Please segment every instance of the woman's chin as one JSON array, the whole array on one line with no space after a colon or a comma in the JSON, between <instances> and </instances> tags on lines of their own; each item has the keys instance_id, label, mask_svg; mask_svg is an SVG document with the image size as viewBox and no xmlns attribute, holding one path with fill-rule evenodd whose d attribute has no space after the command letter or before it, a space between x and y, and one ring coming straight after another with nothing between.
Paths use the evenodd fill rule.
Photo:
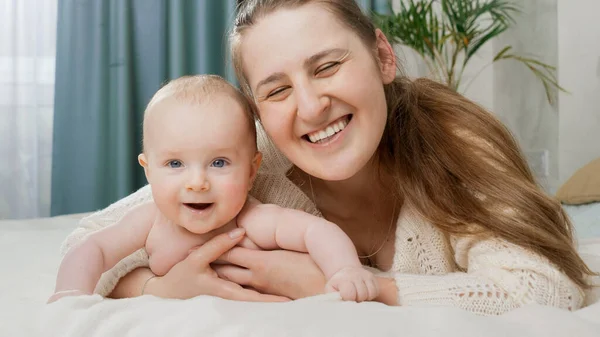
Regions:
<instances>
[{"instance_id":1,"label":"woman's chin","mask_svg":"<svg viewBox=\"0 0 600 337\"><path fill-rule=\"evenodd\" d=\"M314 169L302 169L307 173L316 178L326 181L342 181L350 179L358 174L365 165L366 161L361 161L351 160L353 161L339 159L341 160L326 163L322 163L318 168ZM345 163L341 166L340 163Z\"/></svg>"}]
</instances>

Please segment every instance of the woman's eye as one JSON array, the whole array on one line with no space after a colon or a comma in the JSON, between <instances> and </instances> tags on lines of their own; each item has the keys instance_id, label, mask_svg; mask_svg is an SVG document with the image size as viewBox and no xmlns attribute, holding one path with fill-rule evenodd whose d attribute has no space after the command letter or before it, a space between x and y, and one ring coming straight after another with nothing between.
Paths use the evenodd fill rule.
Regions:
<instances>
[{"instance_id":1,"label":"woman's eye","mask_svg":"<svg viewBox=\"0 0 600 337\"><path fill-rule=\"evenodd\" d=\"M219 168L226 166L226 161L222 159L218 159L214 161L213 161L211 165L211 166Z\"/></svg>"},{"instance_id":2,"label":"woman's eye","mask_svg":"<svg viewBox=\"0 0 600 337\"><path fill-rule=\"evenodd\" d=\"M338 62L329 62L331 63L327 63L321 67L316 70L315 74L319 74L336 69L342 63Z\"/></svg>"},{"instance_id":3,"label":"woman's eye","mask_svg":"<svg viewBox=\"0 0 600 337\"><path fill-rule=\"evenodd\" d=\"M272 91L268 94L267 94L266 98L270 98L275 96L283 92L289 88L287 87L281 87Z\"/></svg>"},{"instance_id":4,"label":"woman's eye","mask_svg":"<svg viewBox=\"0 0 600 337\"><path fill-rule=\"evenodd\" d=\"M183 165L181 161L177 160L172 160L167 163L167 165L171 168L179 168Z\"/></svg>"}]
</instances>

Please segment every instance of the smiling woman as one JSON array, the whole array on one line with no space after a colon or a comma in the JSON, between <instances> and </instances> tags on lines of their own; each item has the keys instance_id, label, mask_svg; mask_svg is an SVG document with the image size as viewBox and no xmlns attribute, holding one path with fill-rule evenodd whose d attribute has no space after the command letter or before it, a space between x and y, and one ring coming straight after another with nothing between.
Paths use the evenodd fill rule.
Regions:
<instances>
[{"instance_id":1,"label":"smiling woman","mask_svg":"<svg viewBox=\"0 0 600 337\"><path fill-rule=\"evenodd\" d=\"M316 6L304 6L293 10L281 10L254 25L238 43L234 42L234 54L243 55L235 65L239 73L245 73L241 83L247 92L254 97L260 112L261 122L274 142L286 157L303 171L313 176L320 176L328 180L341 180L349 178L353 173L353 167L365 166L378 146L386 121L386 108L384 92L380 82L390 83L396 74L395 62L388 57L380 62L374 56L374 50L366 49L360 37L347 29L341 21L332 19L332 14ZM314 145L307 141L307 136L316 133L321 138L327 135L327 128L339 122L347 124L346 128L336 137ZM272 31L272 28L286 24L287 30ZM286 46L278 41L296 41ZM295 123L296 119L301 119L305 123ZM380 73L378 61L384 69ZM313 160L299 160L307 156Z\"/></svg>"}]
</instances>

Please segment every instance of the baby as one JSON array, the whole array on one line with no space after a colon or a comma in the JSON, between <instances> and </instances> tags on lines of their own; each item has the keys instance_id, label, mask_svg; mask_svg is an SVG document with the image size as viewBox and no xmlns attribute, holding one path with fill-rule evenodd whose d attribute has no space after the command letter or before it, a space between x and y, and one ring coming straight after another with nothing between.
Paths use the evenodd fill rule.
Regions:
<instances>
[{"instance_id":1,"label":"baby","mask_svg":"<svg viewBox=\"0 0 600 337\"><path fill-rule=\"evenodd\" d=\"M237 89L218 76L202 75L176 79L159 90L150 101L144 115L143 139L144 149L138 158L152 190L153 201L135 207L116 223L93 233L66 254L59 268L55 292L49 301L54 301L63 296L75 294L92 294L102 273L112 268L117 262L141 248L145 248L149 257L149 266L155 275L163 276L176 264L186 258L190 249L206 242L216 235L239 227L245 229L247 237L261 249L270 250L278 248L309 253L328 279L326 291L352 289L356 291L341 291L344 300L364 301L374 299L379 293L378 284L373 274L363 269L359 261L355 247L349 237L333 223L301 211L261 203L248 195L262 158L256 147L256 132L250 104Z\"/></svg>"}]
</instances>

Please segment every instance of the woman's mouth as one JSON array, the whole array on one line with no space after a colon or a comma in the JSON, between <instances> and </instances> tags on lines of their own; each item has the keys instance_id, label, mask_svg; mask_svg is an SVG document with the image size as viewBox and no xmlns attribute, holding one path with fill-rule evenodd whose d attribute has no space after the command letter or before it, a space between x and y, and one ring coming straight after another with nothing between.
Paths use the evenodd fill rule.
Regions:
<instances>
[{"instance_id":1,"label":"woman's mouth","mask_svg":"<svg viewBox=\"0 0 600 337\"><path fill-rule=\"evenodd\" d=\"M311 143L316 144L321 144L326 143L330 141L339 133L344 130L351 120L353 115L349 114L344 116L333 122L326 127L320 130L304 135L303 138Z\"/></svg>"}]
</instances>

